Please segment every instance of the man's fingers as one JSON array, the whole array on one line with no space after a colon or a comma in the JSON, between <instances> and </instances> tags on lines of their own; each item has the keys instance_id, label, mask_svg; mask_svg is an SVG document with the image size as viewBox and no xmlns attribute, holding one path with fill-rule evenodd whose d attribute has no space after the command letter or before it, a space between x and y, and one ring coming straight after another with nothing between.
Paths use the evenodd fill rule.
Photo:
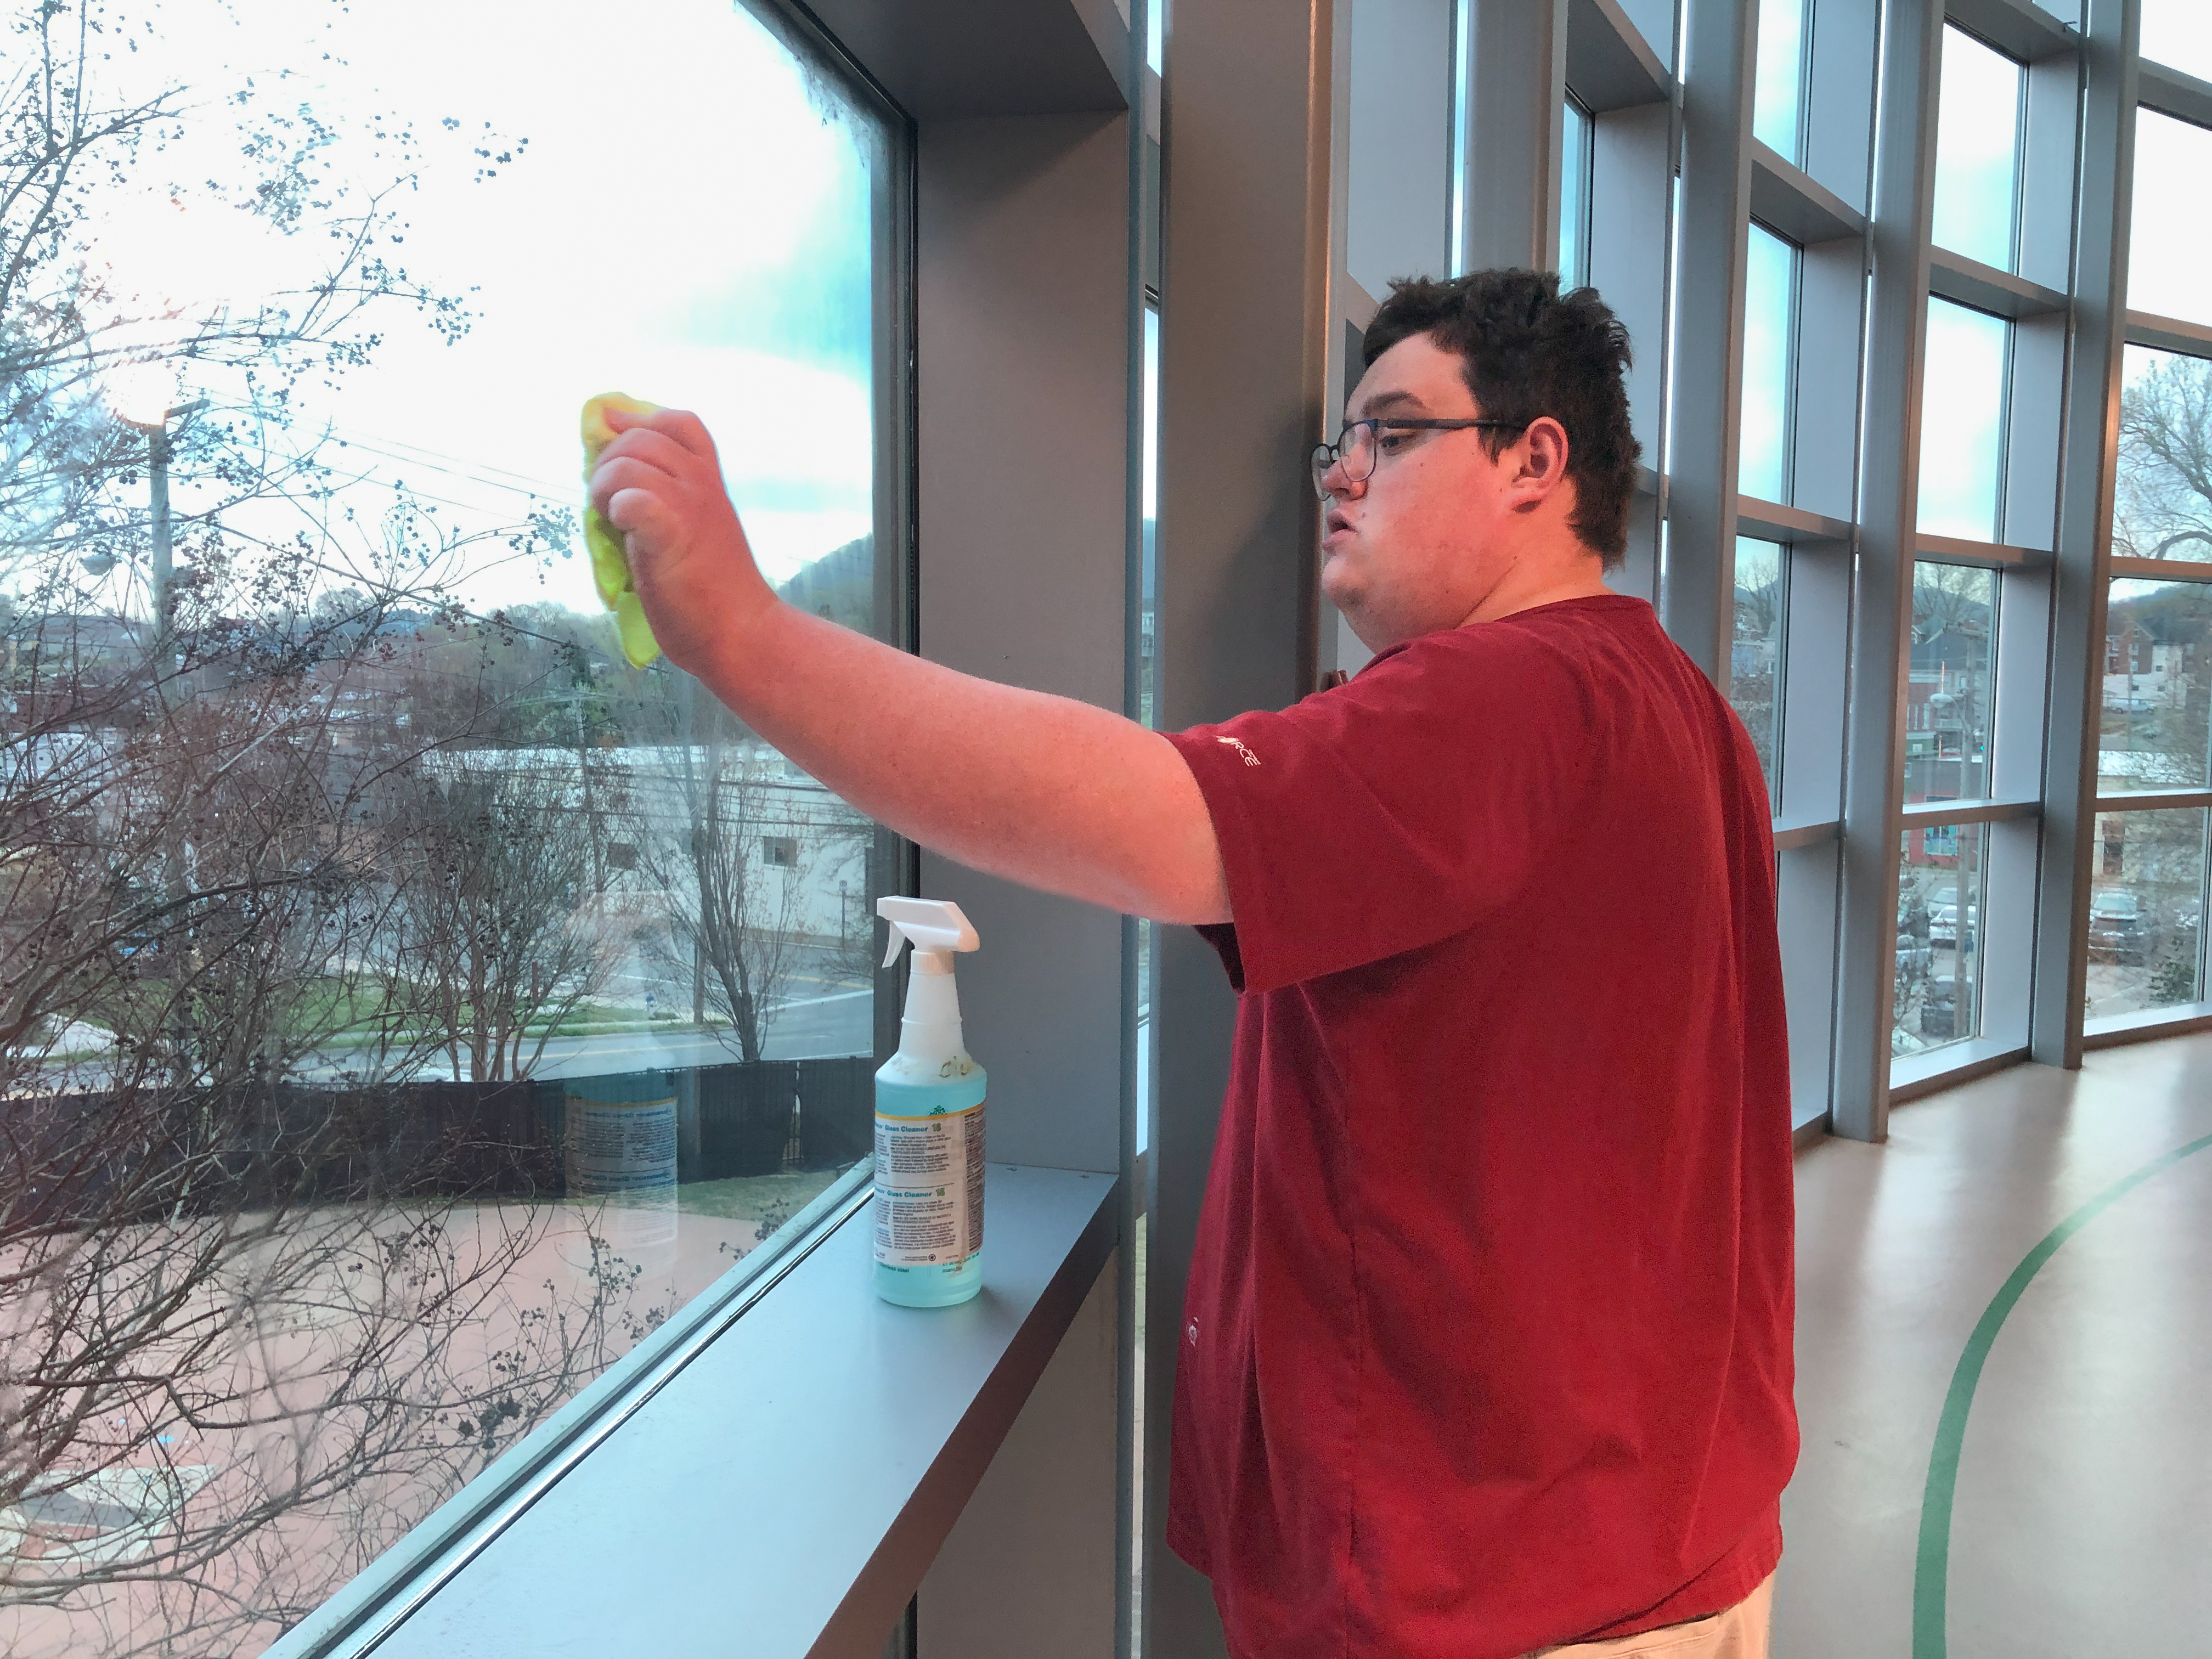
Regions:
<instances>
[{"instance_id":1,"label":"man's fingers","mask_svg":"<svg viewBox=\"0 0 2212 1659\"><path fill-rule=\"evenodd\" d=\"M710 434L697 416L690 410L670 409L659 411L645 422L653 431L665 435L693 457L718 466L717 450Z\"/></svg>"},{"instance_id":2,"label":"man's fingers","mask_svg":"<svg viewBox=\"0 0 2212 1659\"><path fill-rule=\"evenodd\" d=\"M666 472L635 456L611 456L604 457L592 473L588 495L592 505L611 520L610 502L619 491L634 490L665 494L678 489L678 483Z\"/></svg>"},{"instance_id":3,"label":"man's fingers","mask_svg":"<svg viewBox=\"0 0 2212 1659\"><path fill-rule=\"evenodd\" d=\"M648 428L635 427L611 441L600 453L600 464L617 459L629 458L641 460L671 477L682 478L696 475L698 469L696 459L669 437Z\"/></svg>"},{"instance_id":4,"label":"man's fingers","mask_svg":"<svg viewBox=\"0 0 2212 1659\"><path fill-rule=\"evenodd\" d=\"M627 536L643 532L648 540L659 538L674 527L674 516L667 503L649 489L631 487L615 489L600 510L612 526Z\"/></svg>"}]
</instances>

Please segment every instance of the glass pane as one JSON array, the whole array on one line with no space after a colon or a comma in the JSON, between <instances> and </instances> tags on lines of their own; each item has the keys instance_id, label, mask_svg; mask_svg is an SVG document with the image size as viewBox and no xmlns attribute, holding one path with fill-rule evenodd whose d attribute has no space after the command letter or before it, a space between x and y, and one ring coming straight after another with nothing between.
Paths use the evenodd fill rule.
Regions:
<instances>
[{"instance_id":1,"label":"glass pane","mask_svg":"<svg viewBox=\"0 0 2212 1659\"><path fill-rule=\"evenodd\" d=\"M1938 116L1937 162L1932 237L1937 246L2008 271L2014 264L2020 121L2025 72L2020 64L1948 24L1944 29Z\"/></svg>"},{"instance_id":2,"label":"glass pane","mask_svg":"<svg viewBox=\"0 0 2212 1659\"><path fill-rule=\"evenodd\" d=\"M2212 362L2130 344L2125 350L2116 489L2113 550L2118 556L2196 561L2212 560Z\"/></svg>"},{"instance_id":3,"label":"glass pane","mask_svg":"<svg viewBox=\"0 0 2212 1659\"><path fill-rule=\"evenodd\" d=\"M1794 352L1797 249L1756 223L1750 227L1747 254L1746 318L1739 490L1761 499L1785 503L1789 499L1790 421Z\"/></svg>"},{"instance_id":4,"label":"glass pane","mask_svg":"<svg viewBox=\"0 0 2212 1659\"><path fill-rule=\"evenodd\" d=\"M2212 693L2212 586L2191 582L2166 583L2120 580L2111 584L2103 675L2099 767L2100 792L2204 787L2212 778L2208 768L2208 693Z\"/></svg>"},{"instance_id":5,"label":"glass pane","mask_svg":"<svg viewBox=\"0 0 2212 1659\"><path fill-rule=\"evenodd\" d=\"M1979 1035L1980 922L1984 890L1984 825L1911 826L1902 835L1897 925L1892 1046L1893 1056L1911 1054Z\"/></svg>"},{"instance_id":6,"label":"glass pane","mask_svg":"<svg viewBox=\"0 0 2212 1659\"><path fill-rule=\"evenodd\" d=\"M1807 0L1764 0L1759 15L1753 127L1755 137L1795 164L1802 163L1802 115Z\"/></svg>"},{"instance_id":7,"label":"glass pane","mask_svg":"<svg viewBox=\"0 0 2212 1659\"><path fill-rule=\"evenodd\" d=\"M2204 275L2212 265L2212 246L2202 215L2185 206L2198 200L2205 179L2212 175L2212 131L2144 107L2138 111L2128 304L2130 308L2201 323L2212 322L2212 287Z\"/></svg>"},{"instance_id":8,"label":"glass pane","mask_svg":"<svg viewBox=\"0 0 2212 1659\"><path fill-rule=\"evenodd\" d=\"M2212 14L2200 0L2142 0L2139 48L2142 58L2203 78L2212 79Z\"/></svg>"},{"instance_id":9,"label":"glass pane","mask_svg":"<svg viewBox=\"0 0 2212 1659\"><path fill-rule=\"evenodd\" d=\"M1569 97L1565 105L1559 269L1564 289L1586 285L1589 280L1589 225L1594 125L1591 115Z\"/></svg>"},{"instance_id":10,"label":"glass pane","mask_svg":"<svg viewBox=\"0 0 2212 1659\"><path fill-rule=\"evenodd\" d=\"M1996 572L1923 561L1915 564L1911 649L1908 685L1904 772L1907 803L1986 798L1998 586Z\"/></svg>"},{"instance_id":11,"label":"glass pane","mask_svg":"<svg viewBox=\"0 0 2212 1659\"><path fill-rule=\"evenodd\" d=\"M2206 855L2206 811L2202 809L2099 813L2091 900L2087 918L2087 1015L2093 1018L2203 1001L2201 942Z\"/></svg>"},{"instance_id":12,"label":"glass pane","mask_svg":"<svg viewBox=\"0 0 2212 1659\"><path fill-rule=\"evenodd\" d=\"M1786 561L1784 547L1774 543L1740 537L1736 544L1729 700L1751 736L1772 797L1778 798L1778 757L1781 729Z\"/></svg>"},{"instance_id":13,"label":"glass pane","mask_svg":"<svg viewBox=\"0 0 2212 1659\"><path fill-rule=\"evenodd\" d=\"M1982 542L1998 541L2010 326L2006 320L1932 297L1929 302L1918 510L1919 528L1931 533Z\"/></svg>"},{"instance_id":14,"label":"glass pane","mask_svg":"<svg viewBox=\"0 0 2212 1659\"><path fill-rule=\"evenodd\" d=\"M374 9L270 5L143 15L145 51L91 58L93 107L131 111L177 80L136 172L130 131L86 139L40 264L0 313L10 410L0 492L0 1000L28 1036L0 1049L8 1260L0 1314L12 1340L43 1328L45 1390L12 1401L0 1499L14 1607L37 1609L0 1637L9 1653L256 1653L861 1160L872 1138L873 901L897 866L884 836L663 662L630 665L580 540L580 404L611 387L702 411L763 570L794 605L895 638L875 549L900 547L895 395L897 177L886 125L741 9L641 0L630 28L527 27L486 0L395 0ZM608 125L644 111L675 167L642 167ZM292 65L278 92L223 63Z\"/></svg>"}]
</instances>

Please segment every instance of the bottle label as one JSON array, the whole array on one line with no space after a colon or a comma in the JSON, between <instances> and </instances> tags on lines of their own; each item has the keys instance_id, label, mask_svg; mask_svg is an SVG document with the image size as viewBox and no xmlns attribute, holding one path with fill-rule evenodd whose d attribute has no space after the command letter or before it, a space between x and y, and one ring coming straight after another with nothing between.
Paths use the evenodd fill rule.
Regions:
<instances>
[{"instance_id":1,"label":"bottle label","mask_svg":"<svg viewBox=\"0 0 2212 1659\"><path fill-rule=\"evenodd\" d=\"M875 1121L874 1218L876 1261L899 1267L958 1267L981 1249L984 1200L984 1108L981 1103L971 1108L919 1117L877 1115Z\"/></svg>"}]
</instances>

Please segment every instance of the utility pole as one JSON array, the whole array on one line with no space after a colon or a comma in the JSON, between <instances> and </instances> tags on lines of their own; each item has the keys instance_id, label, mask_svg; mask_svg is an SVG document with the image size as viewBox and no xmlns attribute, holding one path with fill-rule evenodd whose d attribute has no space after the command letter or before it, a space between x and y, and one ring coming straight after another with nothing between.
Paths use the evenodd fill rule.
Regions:
<instances>
[{"instance_id":1,"label":"utility pole","mask_svg":"<svg viewBox=\"0 0 2212 1659\"><path fill-rule=\"evenodd\" d=\"M173 555L168 477L173 442L170 422L178 422L178 429L207 405L204 398L181 405L165 408L156 418L144 422L124 417L149 434L151 520L151 574L155 683L160 685L173 630Z\"/></svg>"}]
</instances>

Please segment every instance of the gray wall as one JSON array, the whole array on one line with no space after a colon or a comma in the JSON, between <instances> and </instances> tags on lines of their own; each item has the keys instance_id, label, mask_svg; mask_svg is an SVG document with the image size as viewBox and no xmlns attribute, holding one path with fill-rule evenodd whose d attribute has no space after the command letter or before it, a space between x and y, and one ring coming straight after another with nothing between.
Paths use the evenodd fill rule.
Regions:
<instances>
[{"instance_id":1,"label":"gray wall","mask_svg":"<svg viewBox=\"0 0 2212 1659\"><path fill-rule=\"evenodd\" d=\"M981 677L1121 708L1123 666L1127 138L1127 115L1076 114L923 122L918 149L919 643L922 655ZM992 1076L988 1142L993 1160L1110 1172L1119 1164L1121 927L1111 913L1027 890L924 853L921 892L958 901L978 927L984 948L962 963L959 975L968 1044Z\"/></svg>"}]
</instances>

